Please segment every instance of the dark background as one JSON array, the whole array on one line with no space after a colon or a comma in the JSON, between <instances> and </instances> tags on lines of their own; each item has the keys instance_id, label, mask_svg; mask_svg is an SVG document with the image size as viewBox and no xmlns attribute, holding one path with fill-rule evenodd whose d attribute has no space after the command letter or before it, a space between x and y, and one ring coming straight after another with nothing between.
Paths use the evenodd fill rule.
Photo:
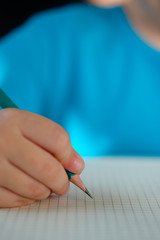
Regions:
<instances>
[{"instance_id":1,"label":"dark background","mask_svg":"<svg viewBox=\"0 0 160 240\"><path fill-rule=\"evenodd\" d=\"M23 23L28 17L37 12L45 10L51 8L53 8L67 4L75 2L80 2L77 0L42 0L44 1L39 0L38 2L34 0L23 0L19 1L9 0L0 0L0 37L2 37L17 26Z\"/></svg>"}]
</instances>

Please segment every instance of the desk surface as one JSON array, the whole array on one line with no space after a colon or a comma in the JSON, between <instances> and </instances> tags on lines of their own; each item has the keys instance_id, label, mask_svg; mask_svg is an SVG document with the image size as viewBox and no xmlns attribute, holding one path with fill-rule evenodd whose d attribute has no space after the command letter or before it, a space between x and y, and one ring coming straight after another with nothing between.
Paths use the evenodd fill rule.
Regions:
<instances>
[{"instance_id":1,"label":"desk surface","mask_svg":"<svg viewBox=\"0 0 160 240\"><path fill-rule=\"evenodd\" d=\"M61 197L53 196L43 201L39 201L27 207L8 209L0 209L0 240L30 240L49 240L53 239L60 240L64 239L71 240L80 240L84 239L101 240L133 240L151 240L160 239L160 159L152 158L122 158L99 158L86 162L86 167L82 175L83 180L94 197L94 200L90 199L87 195L71 184L70 190L68 194Z\"/></svg>"}]
</instances>

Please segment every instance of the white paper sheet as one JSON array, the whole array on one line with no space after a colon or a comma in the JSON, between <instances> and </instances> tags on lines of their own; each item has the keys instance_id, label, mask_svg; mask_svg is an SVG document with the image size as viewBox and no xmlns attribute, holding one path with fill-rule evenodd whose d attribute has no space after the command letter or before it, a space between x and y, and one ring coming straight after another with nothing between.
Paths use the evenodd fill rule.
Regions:
<instances>
[{"instance_id":1,"label":"white paper sheet","mask_svg":"<svg viewBox=\"0 0 160 240\"><path fill-rule=\"evenodd\" d=\"M85 170L82 175L82 179L94 197L94 201L90 198L79 189L72 184L69 193L65 196L59 197L53 196L46 200L37 202L27 207L11 209L0 209L0 240L48 240L53 239L60 240L64 239L71 240L80 240L84 239L93 240L140 240L147 239L151 240L160 239L160 159L140 158L101 158L87 162Z\"/></svg>"}]
</instances>

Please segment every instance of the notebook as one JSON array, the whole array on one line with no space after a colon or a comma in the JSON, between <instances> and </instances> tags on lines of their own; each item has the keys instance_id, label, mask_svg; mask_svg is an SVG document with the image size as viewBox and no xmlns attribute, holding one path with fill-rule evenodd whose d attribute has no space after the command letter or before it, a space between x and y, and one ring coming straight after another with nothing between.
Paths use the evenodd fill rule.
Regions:
<instances>
[{"instance_id":1,"label":"notebook","mask_svg":"<svg viewBox=\"0 0 160 240\"><path fill-rule=\"evenodd\" d=\"M117 158L111 157L105 158L99 158L87 159L85 169L81 176L86 186L94 197L94 199L89 198L86 194L71 183L69 194L60 197L53 195L48 199L42 201L38 201L29 206L11 209L0 209L0 240L49 240L53 239L60 240L64 239L71 240L83 240L87 239L92 240L140 240L147 239L151 240L160 239L160 159L156 158L133 158L121 157Z\"/></svg>"}]
</instances>

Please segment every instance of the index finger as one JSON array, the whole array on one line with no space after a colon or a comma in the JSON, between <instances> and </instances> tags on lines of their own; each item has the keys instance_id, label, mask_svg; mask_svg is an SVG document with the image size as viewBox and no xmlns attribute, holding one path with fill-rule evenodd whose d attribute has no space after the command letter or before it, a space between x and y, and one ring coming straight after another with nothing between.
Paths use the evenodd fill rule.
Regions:
<instances>
[{"instance_id":1,"label":"index finger","mask_svg":"<svg viewBox=\"0 0 160 240\"><path fill-rule=\"evenodd\" d=\"M24 137L28 139L41 147L55 156L58 161L60 161L64 168L74 173L79 172L79 173L83 170L84 166L84 162L80 155L72 148L71 142L68 134L64 128L63 128L59 125L51 120L40 115L39 115L29 112L22 110L16 109L16 111L21 111L21 121L19 122L19 126Z\"/></svg>"}]
</instances>

